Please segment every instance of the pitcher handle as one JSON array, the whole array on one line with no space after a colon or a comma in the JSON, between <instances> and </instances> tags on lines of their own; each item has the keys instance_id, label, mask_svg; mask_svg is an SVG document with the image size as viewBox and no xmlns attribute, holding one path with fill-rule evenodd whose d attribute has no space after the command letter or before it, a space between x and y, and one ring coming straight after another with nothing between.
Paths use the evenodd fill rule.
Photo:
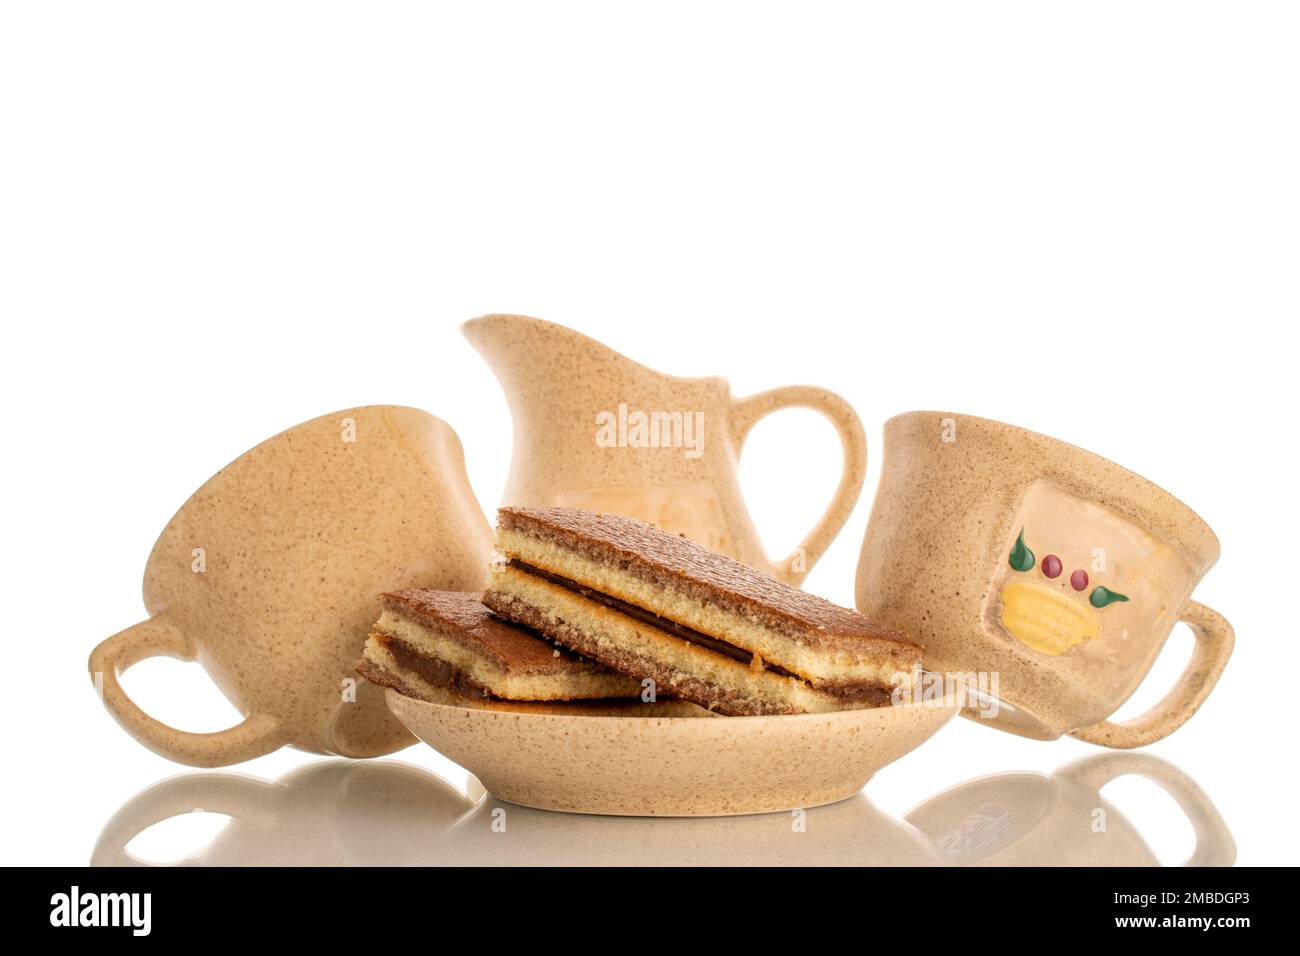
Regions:
<instances>
[{"instance_id":1,"label":"pitcher handle","mask_svg":"<svg viewBox=\"0 0 1300 956\"><path fill-rule=\"evenodd\" d=\"M1102 753L1080 759L1057 770L1052 776L1073 781L1090 791L1098 791L1113 780L1130 775L1139 776L1154 783L1173 798L1193 828L1196 842L1193 854L1183 865L1188 867L1205 866L1223 867L1232 865L1236 858L1236 844L1219 812L1199 785L1177 766L1145 753L1106 754Z\"/></svg>"},{"instance_id":2,"label":"pitcher handle","mask_svg":"<svg viewBox=\"0 0 1300 956\"><path fill-rule=\"evenodd\" d=\"M92 681L100 692L104 706L121 726L139 742L155 752L174 761L199 767L222 766L251 759L277 749L286 742L276 718L263 714L252 715L233 727L214 733L198 733L182 731L167 725L146 713L132 701L120 684L119 676L131 666L149 657L166 656L185 661L194 660L189 643L174 622L162 614L128 628L104 640L91 652L88 667Z\"/></svg>"},{"instance_id":3,"label":"pitcher handle","mask_svg":"<svg viewBox=\"0 0 1300 956\"><path fill-rule=\"evenodd\" d=\"M781 562L772 564L771 573L780 580L798 587L844 526L860 494L865 480L867 457L866 435L860 419L846 400L829 390L820 387L796 385L777 388L736 400L733 411L733 436L739 454L749 433L758 421L771 413L788 408L807 408L820 413L835 426L842 444L843 464L840 482L827 508L812 529L790 555Z\"/></svg>"},{"instance_id":4,"label":"pitcher handle","mask_svg":"<svg viewBox=\"0 0 1300 956\"><path fill-rule=\"evenodd\" d=\"M1130 749L1158 741L1176 730L1196 712L1214 687L1231 654L1235 641L1233 628L1220 614L1205 605L1189 600L1180 614L1180 620L1189 625L1195 637L1195 645L1191 659L1178 681L1166 696L1149 710L1128 721L1120 722L1104 721L1073 732L1071 736L1099 745L1120 749Z\"/></svg>"}]
</instances>

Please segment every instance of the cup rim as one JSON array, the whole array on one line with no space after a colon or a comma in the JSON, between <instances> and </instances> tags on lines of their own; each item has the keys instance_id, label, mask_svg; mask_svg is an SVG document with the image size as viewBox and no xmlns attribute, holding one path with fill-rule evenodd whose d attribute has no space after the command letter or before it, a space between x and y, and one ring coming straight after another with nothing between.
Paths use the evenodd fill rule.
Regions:
<instances>
[{"instance_id":1,"label":"cup rim","mask_svg":"<svg viewBox=\"0 0 1300 956\"><path fill-rule=\"evenodd\" d=\"M889 416L882 426L882 434L886 434L897 423L923 416L934 416L959 418L984 426L1008 430L1029 439L1045 443L1084 457L1109 470L1116 472L1156 495L1194 525L1199 536L1205 539L1208 545L1206 568L1215 564L1221 552L1218 536L1204 518L1174 494L1151 480L1102 455L1061 439L1020 426L985 417L961 412L932 409L918 409Z\"/></svg>"}]
</instances>

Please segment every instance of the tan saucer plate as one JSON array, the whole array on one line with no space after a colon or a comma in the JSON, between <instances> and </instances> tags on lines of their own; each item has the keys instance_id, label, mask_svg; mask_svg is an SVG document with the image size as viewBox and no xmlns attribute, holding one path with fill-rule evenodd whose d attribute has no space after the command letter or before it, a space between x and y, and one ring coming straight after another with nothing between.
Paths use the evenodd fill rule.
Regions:
<instances>
[{"instance_id":1,"label":"tan saucer plate","mask_svg":"<svg viewBox=\"0 0 1300 956\"><path fill-rule=\"evenodd\" d=\"M709 718L610 717L518 713L442 705L412 699L388 690L389 710L417 737L476 776L487 790L506 801L542 809L592 814L666 816L717 816L811 808L851 797L880 769L924 742L956 713L956 707L920 705L788 716Z\"/></svg>"}]
</instances>

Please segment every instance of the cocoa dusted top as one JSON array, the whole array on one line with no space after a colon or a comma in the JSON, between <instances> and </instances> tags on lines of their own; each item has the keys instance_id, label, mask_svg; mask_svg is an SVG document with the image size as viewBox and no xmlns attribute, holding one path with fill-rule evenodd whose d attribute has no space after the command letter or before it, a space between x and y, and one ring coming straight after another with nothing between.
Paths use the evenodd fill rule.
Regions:
<instances>
[{"instance_id":1,"label":"cocoa dusted top","mask_svg":"<svg viewBox=\"0 0 1300 956\"><path fill-rule=\"evenodd\" d=\"M475 654L485 657L510 672L555 673L593 670L593 665L533 634L496 616L480 602L481 594L477 592L452 592L427 589L409 589L382 595L381 602L383 608L456 641Z\"/></svg>"},{"instance_id":2,"label":"cocoa dusted top","mask_svg":"<svg viewBox=\"0 0 1300 956\"><path fill-rule=\"evenodd\" d=\"M896 631L877 625L858 613L791 586L735 560L705 548L681 536L667 532L635 519L572 508L529 508L510 507L498 509L498 526L555 543L603 562L613 564L647 581L681 588L695 598L748 613L814 643L838 643L844 639L882 641L905 645L898 650L914 652L916 647Z\"/></svg>"}]
</instances>

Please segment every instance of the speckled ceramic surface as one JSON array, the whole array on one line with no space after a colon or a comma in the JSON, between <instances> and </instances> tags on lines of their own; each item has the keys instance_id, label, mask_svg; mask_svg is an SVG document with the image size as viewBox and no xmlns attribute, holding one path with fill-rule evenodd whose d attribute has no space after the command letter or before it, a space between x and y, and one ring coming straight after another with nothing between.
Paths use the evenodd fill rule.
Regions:
<instances>
[{"instance_id":1,"label":"speckled ceramic surface","mask_svg":"<svg viewBox=\"0 0 1300 956\"><path fill-rule=\"evenodd\" d=\"M1236 857L1236 845L1223 819L1204 791L1178 767L1143 753L1104 753L1069 764L1050 775L1029 772L996 774L963 783L929 799L907 815L907 821L927 837L946 866L1155 866L1161 863L1132 822L1103 796L1101 788L1120 777L1135 776L1148 780L1172 797L1192 828L1196 842L1185 866L1231 866Z\"/></svg>"},{"instance_id":2,"label":"speckled ceramic surface","mask_svg":"<svg viewBox=\"0 0 1300 956\"><path fill-rule=\"evenodd\" d=\"M505 800L535 808L612 815L696 816L743 814L814 807L847 798L857 792L877 770L918 746L955 714L955 708L921 705L788 716L719 718L618 718L527 714L445 706L407 698L390 690L386 695L393 714L419 738L478 777L487 790Z\"/></svg>"},{"instance_id":3,"label":"speckled ceramic surface","mask_svg":"<svg viewBox=\"0 0 1300 956\"><path fill-rule=\"evenodd\" d=\"M789 385L737 400L724 378L682 378L655 372L566 327L524 316L489 315L466 322L462 330L494 370L508 398L515 427L512 464L502 504L537 507L568 506L635 517L689 538L795 585L799 584L841 530L860 494L866 467L866 440L861 422L846 401L824 388ZM842 477L829 507L797 549L781 561L768 559L743 500L737 477L737 462L747 434L763 416L790 406L813 409L832 421L840 434L844 455Z\"/></svg>"},{"instance_id":4,"label":"speckled ceramic surface","mask_svg":"<svg viewBox=\"0 0 1300 956\"><path fill-rule=\"evenodd\" d=\"M143 596L150 618L105 640L92 652L88 667L110 713L136 739L161 755L195 766L218 766L245 760L287 745L312 752L364 757L390 752L411 742L408 733L390 716L379 689L357 678L354 669L382 591L415 586L476 590L491 552L491 531L468 483L459 439L446 423L418 409L371 405L322 416L268 439L224 468L191 497L164 530L147 561ZM219 733L187 733L171 727L143 712L123 691L117 676L131 665L153 655L198 661L246 720Z\"/></svg>"},{"instance_id":5,"label":"speckled ceramic surface","mask_svg":"<svg viewBox=\"0 0 1300 956\"><path fill-rule=\"evenodd\" d=\"M930 672L983 675L999 706L967 709L964 714L1021 735L1050 740L1065 733L1106 746L1128 748L1156 741L1180 727L1208 697L1232 650L1233 630L1222 617L1189 596L1219 555L1219 543L1210 528L1189 508L1147 480L1085 450L1010 425L950 412L915 412L892 418L886 424L882 474L857 571L857 608L867 616L902 630L925 647L924 665ZM1194 654L1177 685L1151 710L1125 723L1106 721L1138 687L1179 619L1189 624L1196 637Z\"/></svg>"}]
</instances>

